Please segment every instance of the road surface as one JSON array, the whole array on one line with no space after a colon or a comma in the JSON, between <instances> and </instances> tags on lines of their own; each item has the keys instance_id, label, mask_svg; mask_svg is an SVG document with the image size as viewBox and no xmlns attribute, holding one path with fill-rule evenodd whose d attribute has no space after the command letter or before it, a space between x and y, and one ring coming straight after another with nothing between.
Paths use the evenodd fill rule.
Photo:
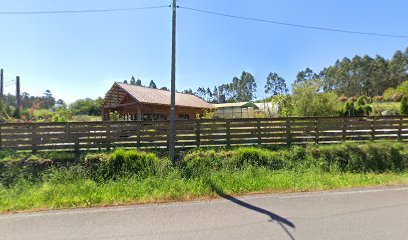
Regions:
<instances>
[{"instance_id":1,"label":"road surface","mask_svg":"<svg viewBox=\"0 0 408 240\"><path fill-rule=\"evenodd\" d=\"M394 239L408 239L408 185L398 187L374 188L308 193L274 194L249 196L236 198L219 193L222 199L211 201L103 208L70 210L6 215L0 215L0 239L4 240L13 239L47 240L70 239L99 239L103 240L120 239L172 239L176 240L189 239L229 239L254 239L258 240L267 239L348 239Z\"/></svg>"}]
</instances>

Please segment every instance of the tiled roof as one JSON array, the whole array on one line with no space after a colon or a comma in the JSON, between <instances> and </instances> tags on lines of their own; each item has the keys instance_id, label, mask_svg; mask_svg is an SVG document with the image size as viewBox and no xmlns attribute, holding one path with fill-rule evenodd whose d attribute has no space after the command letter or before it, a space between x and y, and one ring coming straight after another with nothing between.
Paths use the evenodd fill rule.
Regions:
<instances>
[{"instance_id":1,"label":"tiled roof","mask_svg":"<svg viewBox=\"0 0 408 240\"><path fill-rule=\"evenodd\" d=\"M123 83L115 83L119 86L133 97L138 101L142 103L156 104L163 105L170 105L170 95L171 95L170 91L150 88L136 85L132 85ZM176 106L181 106L197 108L208 108L206 109L214 108L214 106L193 95L189 94L180 93L176 93Z\"/></svg>"}]
</instances>

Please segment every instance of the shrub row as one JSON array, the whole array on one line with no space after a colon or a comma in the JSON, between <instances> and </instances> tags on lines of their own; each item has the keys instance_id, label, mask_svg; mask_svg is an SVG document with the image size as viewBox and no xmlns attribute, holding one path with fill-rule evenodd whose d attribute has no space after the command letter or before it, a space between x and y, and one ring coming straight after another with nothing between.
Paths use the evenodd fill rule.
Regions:
<instances>
[{"instance_id":1,"label":"shrub row","mask_svg":"<svg viewBox=\"0 0 408 240\"><path fill-rule=\"evenodd\" d=\"M242 147L235 149L229 149L207 150L201 149L190 151L183 157L182 162L185 172L189 176L197 176L205 174L210 171L218 171L222 169L242 169L249 165L254 166L261 166L272 170L289 169L298 169L316 167L324 171L330 171L334 169L342 171L357 172L372 172L401 171L408 170L408 147L406 144L394 142L376 142L363 144L353 143L348 143L332 145L315 145L287 147L275 150L266 148L250 147Z\"/></svg>"},{"instance_id":2,"label":"shrub row","mask_svg":"<svg viewBox=\"0 0 408 240\"><path fill-rule=\"evenodd\" d=\"M131 177L136 176L142 178L150 176L162 176L174 170L179 171L186 177L199 177L215 171L233 171L251 167L261 167L273 170L299 170L311 168L317 168L323 171L373 172L402 171L408 170L408 145L396 142L375 142L363 144L349 143L331 145L315 145L284 147L275 149L258 147L249 147L209 149L196 149L180 154L181 165L173 168L170 161L165 157L159 157L152 152L118 149L111 153L89 153L77 158L74 154L57 152L37 154L6 152L0 152L0 184L7 186L20 179L32 181L38 181L50 174L55 174L58 170L75 169L75 175L83 174L83 177L90 178L97 181L114 180L124 177Z\"/></svg>"}]
</instances>

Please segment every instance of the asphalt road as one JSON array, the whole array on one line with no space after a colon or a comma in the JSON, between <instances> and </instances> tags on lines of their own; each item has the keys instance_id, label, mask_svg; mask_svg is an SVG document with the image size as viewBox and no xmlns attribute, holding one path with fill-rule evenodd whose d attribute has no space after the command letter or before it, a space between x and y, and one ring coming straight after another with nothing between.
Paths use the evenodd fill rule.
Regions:
<instances>
[{"instance_id":1,"label":"asphalt road","mask_svg":"<svg viewBox=\"0 0 408 240\"><path fill-rule=\"evenodd\" d=\"M103 208L45 212L7 215L0 215L0 240L14 239L46 240L71 239L210 239L257 239L332 239L394 239L408 239L408 186L396 187L359 189L325 192L258 195L237 198L224 195L220 193L223 199L211 201Z\"/></svg>"}]
</instances>

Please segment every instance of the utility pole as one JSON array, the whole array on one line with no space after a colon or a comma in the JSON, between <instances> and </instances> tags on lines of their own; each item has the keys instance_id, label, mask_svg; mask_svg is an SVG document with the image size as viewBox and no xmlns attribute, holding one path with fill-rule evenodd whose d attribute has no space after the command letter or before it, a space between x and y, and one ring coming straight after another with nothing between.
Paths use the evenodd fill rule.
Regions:
<instances>
[{"instance_id":1,"label":"utility pole","mask_svg":"<svg viewBox=\"0 0 408 240\"><path fill-rule=\"evenodd\" d=\"M0 100L4 99L3 98L4 90L4 73L3 69L0 69Z\"/></svg>"},{"instance_id":2,"label":"utility pole","mask_svg":"<svg viewBox=\"0 0 408 240\"><path fill-rule=\"evenodd\" d=\"M176 74L176 11L177 9L176 0L173 0L172 9L172 53L171 76L171 95L170 118L170 125L169 146L169 150L170 158L175 164L175 121L176 115L175 96L176 86L175 88Z\"/></svg>"},{"instance_id":3,"label":"utility pole","mask_svg":"<svg viewBox=\"0 0 408 240\"><path fill-rule=\"evenodd\" d=\"M16 112L21 113L19 112L20 110L20 78L18 75L16 78L16 103L15 101L16 108Z\"/></svg>"}]
</instances>

